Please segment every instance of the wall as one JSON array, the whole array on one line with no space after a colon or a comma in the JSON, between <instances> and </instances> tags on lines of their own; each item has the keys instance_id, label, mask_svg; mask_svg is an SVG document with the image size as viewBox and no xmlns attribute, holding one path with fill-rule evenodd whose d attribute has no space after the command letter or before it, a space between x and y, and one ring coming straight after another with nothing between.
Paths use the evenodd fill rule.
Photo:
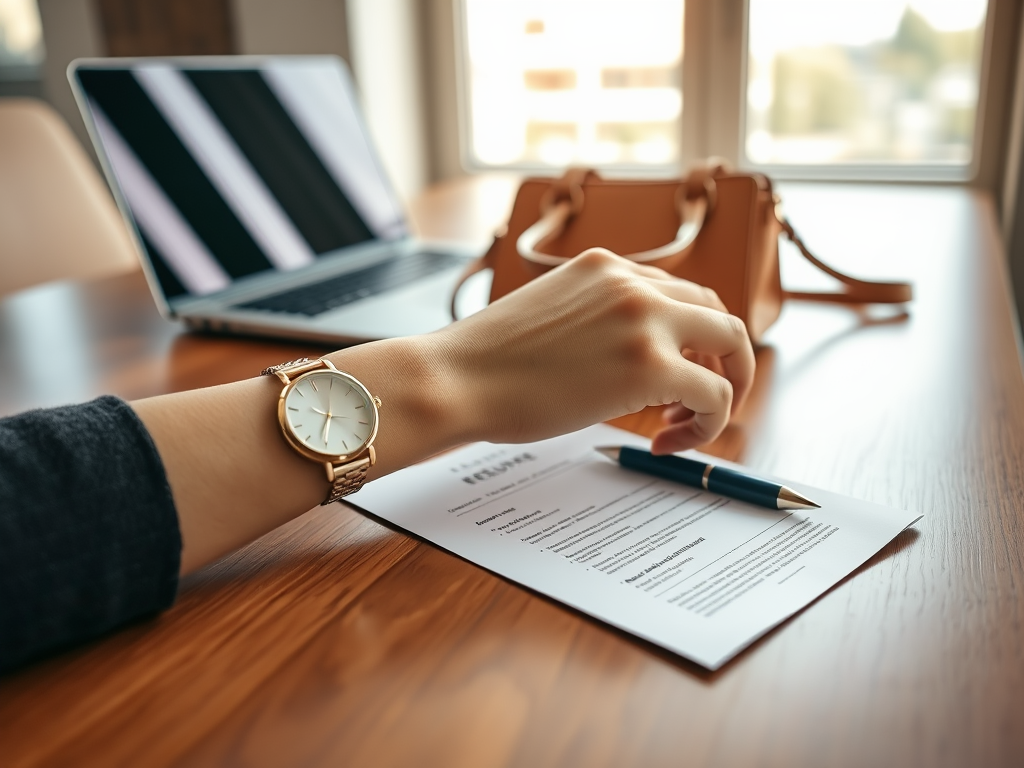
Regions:
<instances>
[{"instance_id":1,"label":"wall","mask_svg":"<svg viewBox=\"0 0 1024 768\"><path fill-rule=\"evenodd\" d=\"M105 43L106 56L117 57L199 55L226 55L234 52L234 19L229 0L91 0L97 14Z\"/></svg>"},{"instance_id":2,"label":"wall","mask_svg":"<svg viewBox=\"0 0 1024 768\"><path fill-rule=\"evenodd\" d=\"M349 0L347 4L351 61L368 125L380 151L385 169L403 199L407 201L417 196L429 180L428 145L422 60L421 9L418 0Z\"/></svg>"},{"instance_id":3,"label":"wall","mask_svg":"<svg viewBox=\"0 0 1024 768\"><path fill-rule=\"evenodd\" d=\"M426 100L426 139L428 143L428 169L430 182L466 175L461 158L457 78L456 23L453 0L427 0L420 5L424 16L420 25L424 49L424 73Z\"/></svg>"},{"instance_id":4,"label":"wall","mask_svg":"<svg viewBox=\"0 0 1024 768\"><path fill-rule=\"evenodd\" d=\"M1002 219L1004 236L1006 243L1012 282L1014 287L1019 316L1024 316L1024 250L1024 54L1024 17L1019 23L1018 42L1018 58L1012 93L1012 118L1005 158L1006 177L1002 193Z\"/></svg>"},{"instance_id":5,"label":"wall","mask_svg":"<svg viewBox=\"0 0 1024 768\"><path fill-rule=\"evenodd\" d=\"M243 54L335 54L349 61L348 28L345 0L231 0L232 5L237 52Z\"/></svg>"},{"instance_id":6,"label":"wall","mask_svg":"<svg viewBox=\"0 0 1024 768\"><path fill-rule=\"evenodd\" d=\"M68 65L74 58L105 56L105 44L93 3L89 0L38 0L46 54L43 69L43 94L65 119L86 147L92 152L86 130L68 83L66 71Z\"/></svg>"},{"instance_id":7,"label":"wall","mask_svg":"<svg viewBox=\"0 0 1024 768\"><path fill-rule=\"evenodd\" d=\"M1013 77L1017 60L1017 34L1022 16L1021 0L989 0L990 21L987 28L986 47L989 51L986 64L981 74L983 86L979 108L981 112L979 160L977 177L972 181L971 185L989 191L998 205L1002 201L1005 179L1006 148L1011 120Z\"/></svg>"}]
</instances>

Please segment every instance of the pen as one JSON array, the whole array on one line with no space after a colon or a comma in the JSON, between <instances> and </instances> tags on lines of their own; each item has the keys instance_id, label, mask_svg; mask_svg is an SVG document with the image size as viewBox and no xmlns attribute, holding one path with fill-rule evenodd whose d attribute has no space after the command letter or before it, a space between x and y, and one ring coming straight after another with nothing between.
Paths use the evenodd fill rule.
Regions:
<instances>
[{"instance_id":1,"label":"pen","mask_svg":"<svg viewBox=\"0 0 1024 768\"><path fill-rule=\"evenodd\" d=\"M790 510L821 508L818 504L787 487L723 467L673 455L656 456L645 450L624 446L601 446L594 449L626 468L674 481L753 504L773 509Z\"/></svg>"}]
</instances>

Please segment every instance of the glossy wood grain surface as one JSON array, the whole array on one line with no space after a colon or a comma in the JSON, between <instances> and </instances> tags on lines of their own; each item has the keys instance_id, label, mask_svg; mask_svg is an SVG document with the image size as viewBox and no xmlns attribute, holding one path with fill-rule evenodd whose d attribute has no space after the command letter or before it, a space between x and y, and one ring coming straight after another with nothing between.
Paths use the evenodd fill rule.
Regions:
<instances>
[{"instance_id":1,"label":"glossy wood grain surface","mask_svg":"<svg viewBox=\"0 0 1024 768\"><path fill-rule=\"evenodd\" d=\"M1024 383L992 202L958 188L788 185L783 188L789 214L811 249L857 275L913 279L917 297L906 313L790 304L760 350L757 386L748 406L710 451L771 472L872 501L922 512L926 517L845 581L713 675L341 505L318 509L185 581L177 604L163 615L0 680L0 764L69 766L547 766L1021 766L1024 759ZM0 413L85 399L107 391L131 398L232 380L284 359L322 351L314 346L187 335L158 317L139 275L93 283L46 286L0 302ZM515 183L493 178L434 189L412 211L421 231L439 237L483 238L503 217ZM816 286L818 279L787 252L783 277L789 286ZM657 426L657 413L645 413L619 423L647 434Z\"/></svg>"}]
</instances>

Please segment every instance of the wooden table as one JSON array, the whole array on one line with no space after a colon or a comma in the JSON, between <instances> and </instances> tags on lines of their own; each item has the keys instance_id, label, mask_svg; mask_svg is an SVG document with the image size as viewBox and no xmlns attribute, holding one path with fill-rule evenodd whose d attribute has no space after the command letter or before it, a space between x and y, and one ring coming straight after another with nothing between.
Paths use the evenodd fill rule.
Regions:
<instances>
[{"instance_id":1,"label":"wooden table","mask_svg":"<svg viewBox=\"0 0 1024 768\"><path fill-rule=\"evenodd\" d=\"M863 568L714 675L343 507L321 508L184 581L177 605L159 617L0 680L0 761L3 765L262 766L351 765L482 766L495 765L1024 766L1024 389L1003 256L990 199L959 188L786 185L788 212L808 243L836 265L867 276L913 279L918 297L907 314L790 304L760 352L756 397L712 451L782 476L927 515ZM317 347L187 335L158 317L138 274L94 283L47 286L0 301L0 413L82 399L107 391L131 398L228 381ZM421 230L436 236L481 236L504 216L513 183L498 178L433 189L415 208ZM788 260L784 276L791 286L815 279ZM643 432L656 422L644 416L621 422Z\"/></svg>"}]
</instances>

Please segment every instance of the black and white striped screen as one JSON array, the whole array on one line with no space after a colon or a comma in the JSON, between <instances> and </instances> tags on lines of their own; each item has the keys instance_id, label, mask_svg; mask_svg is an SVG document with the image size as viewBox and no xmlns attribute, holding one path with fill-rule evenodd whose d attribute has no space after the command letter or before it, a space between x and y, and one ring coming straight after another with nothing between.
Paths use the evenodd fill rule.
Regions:
<instances>
[{"instance_id":1,"label":"black and white striped screen","mask_svg":"<svg viewBox=\"0 0 1024 768\"><path fill-rule=\"evenodd\" d=\"M166 63L148 63L121 68L81 67L76 72L105 152L167 298L218 292L240 278L269 270L293 270L353 244L377 239L392 240L407 234L399 202L383 174L359 117L350 78L336 62L326 60L281 60L251 69L194 69Z\"/></svg>"}]
</instances>

